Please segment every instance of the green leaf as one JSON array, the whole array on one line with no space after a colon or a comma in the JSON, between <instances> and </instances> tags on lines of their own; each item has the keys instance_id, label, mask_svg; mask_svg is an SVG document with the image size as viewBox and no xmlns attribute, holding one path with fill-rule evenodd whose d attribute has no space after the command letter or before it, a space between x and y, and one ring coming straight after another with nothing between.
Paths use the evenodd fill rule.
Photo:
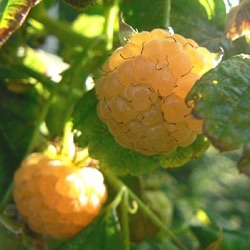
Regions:
<instances>
[{"instance_id":1,"label":"green leaf","mask_svg":"<svg viewBox=\"0 0 250 250\"><path fill-rule=\"evenodd\" d=\"M162 238L160 242L154 240L148 241L144 241L134 244L132 242L131 246L132 244L131 250L178 250L181 248L176 247L168 238L164 238L163 240Z\"/></svg>"},{"instance_id":2,"label":"green leaf","mask_svg":"<svg viewBox=\"0 0 250 250\"><path fill-rule=\"evenodd\" d=\"M146 30L151 30L155 28L166 28L169 26L168 23L169 13L168 0L143 0L145 1L138 0L135 0L131 1L122 1L121 6L121 10L122 10L125 21L127 23L133 27L134 29L138 29L139 31Z\"/></svg>"},{"instance_id":3,"label":"green leaf","mask_svg":"<svg viewBox=\"0 0 250 250\"><path fill-rule=\"evenodd\" d=\"M92 14L92 15L84 13L82 13L82 14L78 16L74 22L73 21L72 27L76 32L88 37L96 37L102 34L103 30L104 18L102 15Z\"/></svg>"},{"instance_id":4,"label":"green leaf","mask_svg":"<svg viewBox=\"0 0 250 250\"><path fill-rule=\"evenodd\" d=\"M237 149L244 143L248 143L250 140L250 62L250 56L246 55L238 55L221 63L218 67L205 74L196 84L189 94L187 99L193 99L195 102L194 115L200 118L204 119L204 132L216 147L223 151Z\"/></svg>"},{"instance_id":5,"label":"green leaf","mask_svg":"<svg viewBox=\"0 0 250 250\"><path fill-rule=\"evenodd\" d=\"M40 1L41 0L1 0L0 3L1 8L0 13L0 46L2 46L8 39L23 23L29 12L32 7Z\"/></svg>"},{"instance_id":6,"label":"green leaf","mask_svg":"<svg viewBox=\"0 0 250 250\"><path fill-rule=\"evenodd\" d=\"M33 89L25 93L20 94L11 92L0 86L0 106L1 118L0 123L1 133L8 142L11 148L12 148L20 155L21 151L25 150L30 140L34 126L34 121L38 114L39 101L36 91Z\"/></svg>"},{"instance_id":7,"label":"green leaf","mask_svg":"<svg viewBox=\"0 0 250 250\"><path fill-rule=\"evenodd\" d=\"M14 156L16 156L15 155L12 148L10 146L2 134L0 134L0 147L1 151L0 158L0 184L1 190L0 195L0 199L2 199L4 195L4 191L8 186L12 179L12 176L16 168L18 163ZM0 126L0 133L2 132Z\"/></svg>"},{"instance_id":8,"label":"green leaf","mask_svg":"<svg viewBox=\"0 0 250 250\"><path fill-rule=\"evenodd\" d=\"M226 12L225 4L223 0L200 0L199 2L201 3L206 10L208 18L212 22L213 26L219 27L223 30L224 29Z\"/></svg>"},{"instance_id":9,"label":"green leaf","mask_svg":"<svg viewBox=\"0 0 250 250\"><path fill-rule=\"evenodd\" d=\"M160 162L162 167L165 168L171 168L178 167L182 166L187 163L190 159L194 159L199 157L206 151L210 144L206 137L202 136L204 135L199 135L194 143L187 147L183 148L177 148L177 150L173 152L166 154L162 154L160 157Z\"/></svg>"},{"instance_id":10,"label":"green leaf","mask_svg":"<svg viewBox=\"0 0 250 250\"><path fill-rule=\"evenodd\" d=\"M0 169L1 173L0 178L0 184L1 188L0 197L1 199L4 194L3 190L7 187L11 180L13 174L24 154L32 136L33 130L35 126L34 122L38 114L39 110L39 99L35 90L31 89L24 93L16 93L8 91L1 83L0 88L0 112L1 116L0 123L0 148L1 152L0 157Z\"/></svg>"},{"instance_id":11,"label":"green leaf","mask_svg":"<svg viewBox=\"0 0 250 250\"><path fill-rule=\"evenodd\" d=\"M100 216L90 225L85 229L81 232L72 238L68 240L63 243L57 248L55 250L99 250L121 249L121 244L120 233L117 226L118 226L113 214L109 212L108 214Z\"/></svg>"},{"instance_id":12,"label":"green leaf","mask_svg":"<svg viewBox=\"0 0 250 250\"><path fill-rule=\"evenodd\" d=\"M26 250L27 248L23 245L20 237L15 235L11 232L7 230L3 227L0 224L0 249L4 249L19 250Z\"/></svg>"},{"instance_id":13,"label":"green leaf","mask_svg":"<svg viewBox=\"0 0 250 250\"><path fill-rule=\"evenodd\" d=\"M182 166L192 158L198 157L200 155L207 149L209 143L201 135L191 146L184 148L179 148L176 152L169 154L163 154L151 156L146 156L131 150L124 148L118 144L112 135L110 134L106 125L100 121L96 111L97 100L95 94L95 90L93 89L87 92L76 105L73 115L75 128L81 131L82 135L75 140L82 147L89 146L89 153L91 157L100 160L100 165L103 167L109 168L117 174L126 174L128 173L136 175L149 172L161 166L165 168Z\"/></svg>"},{"instance_id":14,"label":"green leaf","mask_svg":"<svg viewBox=\"0 0 250 250\"><path fill-rule=\"evenodd\" d=\"M223 232L222 230L219 232L218 239L210 244L206 249L207 250L221 250L221 248L223 237Z\"/></svg>"},{"instance_id":15,"label":"green leaf","mask_svg":"<svg viewBox=\"0 0 250 250\"><path fill-rule=\"evenodd\" d=\"M194 0L184 1L186 0L180 0L178 1L171 1L171 26L176 34L178 33L188 38L193 38L196 42L201 43L207 42L211 40L211 38L215 37L217 38L222 36L222 32L215 26L211 22L208 18L205 8L200 4L200 1ZM199 15L195 15L194 13L199 13Z\"/></svg>"},{"instance_id":16,"label":"green leaf","mask_svg":"<svg viewBox=\"0 0 250 250\"><path fill-rule=\"evenodd\" d=\"M201 3L200 2L202 1L192 0L188 1L182 0L178 0L180 1L171 1L171 6L172 10L171 13L171 17L173 16L175 19L175 11L178 13L186 14L186 18L188 16L190 16L190 18L198 18L191 15L191 13L198 12L199 12L199 19L206 20L207 18L207 14L205 9ZM184 20L180 17L181 19L179 20Z\"/></svg>"},{"instance_id":17,"label":"green leaf","mask_svg":"<svg viewBox=\"0 0 250 250\"><path fill-rule=\"evenodd\" d=\"M189 181L189 188L190 192L186 195L189 197L195 197L199 202L197 209L203 208L211 221L222 228L234 230L237 229L242 229L249 230L250 220L250 198L249 193L250 185L249 178L238 173L237 169L235 167L237 161L239 157L239 152L233 151L221 154L220 152L211 146L204 155L198 159L189 163L187 168L192 167L192 175ZM185 179L187 178L185 174Z\"/></svg>"},{"instance_id":18,"label":"green leaf","mask_svg":"<svg viewBox=\"0 0 250 250\"><path fill-rule=\"evenodd\" d=\"M246 250L250 249L250 233L248 232L236 231L227 230L223 230L223 238L221 244L221 249L226 250L233 250L237 249L242 250ZM201 245L201 249L205 249L209 244L217 240L219 234L219 230L212 227L192 226L191 229L195 234L199 240Z\"/></svg>"},{"instance_id":19,"label":"green leaf","mask_svg":"<svg viewBox=\"0 0 250 250\"><path fill-rule=\"evenodd\" d=\"M225 26L226 10L225 2L222 0L214 0L214 15L212 21L214 25L222 30Z\"/></svg>"},{"instance_id":20,"label":"green leaf","mask_svg":"<svg viewBox=\"0 0 250 250\"><path fill-rule=\"evenodd\" d=\"M243 148L243 152L238 164L238 168L241 174L242 173L243 173L249 176L250 176L250 144L248 143L249 144L245 144Z\"/></svg>"}]
</instances>

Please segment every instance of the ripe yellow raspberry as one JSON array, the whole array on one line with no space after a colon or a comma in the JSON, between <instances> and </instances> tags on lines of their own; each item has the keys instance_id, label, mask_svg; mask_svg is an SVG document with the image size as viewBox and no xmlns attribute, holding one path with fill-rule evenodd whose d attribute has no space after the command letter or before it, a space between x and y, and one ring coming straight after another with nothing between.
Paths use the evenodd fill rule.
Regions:
<instances>
[{"instance_id":1,"label":"ripe yellow raspberry","mask_svg":"<svg viewBox=\"0 0 250 250\"><path fill-rule=\"evenodd\" d=\"M89 167L79 168L73 164L59 159L52 159L42 153L34 153L25 158L20 167L15 174L14 181L14 199L17 205L18 210L29 227L35 232L50 235L56 238L66 238L72 236L85 227L99 214L102 205L105 201L107 196L107 192L101 172L94 168Z\"/></svg>"},{"instance_id":2,"label":"ripe yellow raspberry","mask_svg":"<svg viewBox=\"0 0 250 250\"><path fill-rule=\"evenodd\" d=\"M101 120L106 123L110 131L120 145L146 155L150 155L174 151L178 147L185 147L191 144L196 138L197 134L201 132L202 128L202 121L194 118L191 114L193 102L186 103L185 100L187 94L197 80L206 72L218 64L218 55L210 52L205 48L199 47L197 43L190 39L187 39L177 34L173 34L161 29L155 29L149 33L144 31L133 35L127 43L113 52L103 67L104 75L99 80L96 85L96 91L99 102L97 108L98 114Z\"/></svg>"}]
</instances>

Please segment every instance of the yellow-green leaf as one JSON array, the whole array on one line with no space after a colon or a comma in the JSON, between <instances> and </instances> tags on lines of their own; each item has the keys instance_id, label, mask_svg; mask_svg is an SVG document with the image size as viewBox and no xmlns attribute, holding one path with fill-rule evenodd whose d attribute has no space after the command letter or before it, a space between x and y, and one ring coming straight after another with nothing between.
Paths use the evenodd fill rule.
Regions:
<instances>
[{"instance_id":1,"label":"yellow-green leaf","mask_svg":"<svg viewBox=\"0 0 250 250\"><path fill-rule=\"evenodd\" d=\"M0 0L0 46L2 46L17 29L22 25L28 14L31 8L36 4L42 0Z\"/></svg>"}]
</instances>

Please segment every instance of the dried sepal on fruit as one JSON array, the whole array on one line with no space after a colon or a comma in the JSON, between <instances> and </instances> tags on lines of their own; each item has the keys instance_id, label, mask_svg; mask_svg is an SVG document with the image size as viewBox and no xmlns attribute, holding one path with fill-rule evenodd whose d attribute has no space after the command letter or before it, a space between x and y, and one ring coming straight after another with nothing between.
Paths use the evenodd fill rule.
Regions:
<instances>
[{"instance_id":1,"label":"dried sepal on fruit","mask_svg":"<svg viewBox=\"0 0 250 250\"><path fill-rule=\"evenodd\" d=\"M14 178L14 199L16 203L18 211L23 219L31 229L35 232L49 235L56 238L67 238L72 236L91 223L100 212L101 208L107 197L107 191L104 183L104 179L102 173L98 169L91 166L79 166L70 159L64 156L41 153L32 153L23 160L20 167L16 172Z\"/></svg>"},{"instance_id":2,"label":"dried sepal on fruit","mask_svg":"<svg viewBox=\"0 0 250 250\"><path fill-rule=\"evenodd\" d=\"M155 29L150 32L143 31L132 35L127 43L123 46L114 51L103 66L104 75L100 78L96 85L96 93L99 101L97 109L100 119L106 124L118 143L124 147L128 148L146 155L150 155L175 151L179 147L185 147L191 144L196 139L197 133L202 132L202 122L191 116L193 102L186 103L185 100L187 94L197 80L205 73L218 64L220 56L210 52L205 48L200 46L194 41L183 37L177 34L173 34L161 29Z\"/></svg>"},{"instance_id":3,"label":"dried sepal on fruit","mask_svg":"<svg viewBox=\"0 0 250 250\"><path fill-rule=\"evenodd\" d=\"M250 34L250 0L242 0L240 4L236 6L231 9L227 16L225 33L227 38L231 40L234 40L240 37L245 35Z\"/></svg>"}]
</instances>

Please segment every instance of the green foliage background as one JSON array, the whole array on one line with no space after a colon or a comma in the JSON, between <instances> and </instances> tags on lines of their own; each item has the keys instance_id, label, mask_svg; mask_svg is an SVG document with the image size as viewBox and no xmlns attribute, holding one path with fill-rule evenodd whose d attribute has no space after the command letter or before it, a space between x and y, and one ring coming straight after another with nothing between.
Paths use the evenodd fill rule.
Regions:
<instances>
[{"instance_id":1,"label":"green foliage background","mask_svg":"<svg viewBox=\"0 0 250 250\"><path fill-rule=\"evenodd\" d=\"M235 249L244 250L250 249L250 198L248 192L250 187L249 178L238 171L249 175L250 161L249 139L250 131L250 77L250 50L249 41L244 36L232 42L225 38L226 4L230 5L232 1L214 0L154 0L100 0L96 1L86 0L66 1L46 0L41 1L23 0L0 0L0 169L0 249L34 249L66 250L130 249L138 250L165 249L209 249ZM194 98L196 103L194 114L205 120L204 133L190 147L179 149L173 153L148 157L123 148L117 144L105 125L99 119L96 113L96 99L94 91L88 86L102 74L100 68L112 50L120 46L118 31L118 11L122 11L125 21L139 31L171 26L175 32L192 39L216 53L223 47L224 54L222 63L202 77L191 91L188 98ZM47 237L41 238L25 230L14 209L11 194L11 185L14 173L23 158L31 152L44 150L47 142L61 136L65 124L72 117L75 128L82 133L75 140L79 147L88 147L90 156L99 160L101 168L104 172L109 190L109 199L104 208L102 213L87 229L70 239L61 241ZM124 206L124 192L129 192L130 202L136 200L139 205L139 211L134 215L121 216ZM54 14L48 14L52 7L56 8ZM119 192L124 184L127 191Z\"/></svg>"}]
</instances>

